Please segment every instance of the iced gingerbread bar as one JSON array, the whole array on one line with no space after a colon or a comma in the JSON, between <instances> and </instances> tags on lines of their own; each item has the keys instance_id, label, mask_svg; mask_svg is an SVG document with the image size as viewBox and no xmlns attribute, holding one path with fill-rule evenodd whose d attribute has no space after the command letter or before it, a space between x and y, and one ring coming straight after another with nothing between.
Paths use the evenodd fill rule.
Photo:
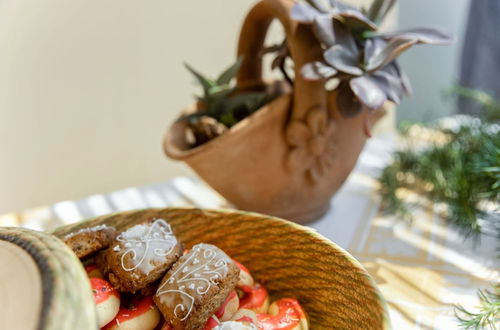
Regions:
<instances>
[{"instance_id":1,"label":"iced gingerbread bar","mask_svg":"<svg viewBox=\"0 0 500 330\"><path fill-rule=\"evenodd\" d=\"M109 248L98 255L95 260L100 269L106 275L113 286L120 291L134 293L143 289L160 279L165 273L178 259L182 254L183 249L181 244L175 236L169 224L165 220L159 219L151 223L142 224L134 226L117 236L115 241Z\"/></svg>"},{"instance_id":2,"label":"iced gingerbread bar","mask_svg":"<svg viewBox=\"0 0 500 330\"><path fill-rule=\"evenodd\" d=\"M196 245L186 254L180 258L163 278L154 298L156 304L168 322L177 330L183 330L202 329L207 321L221 305L229 294L235 287L239 277L239 269L233 261L220 249L213 245L201 243Z\"/></svg>"},{"instance_id":3,"label":"iced gingerbread bar","mask_svg":"<svg viewBox=\"0 0 500 330\"><path fill-rule=\"evenodd\" d=\"M104 225L99 225L89 228L85 228L64 237L64 242L71 248L78 258L84 258L100 250L107 248L113 241L116 236L115 228Z\"/></svg>"}]
</instances>

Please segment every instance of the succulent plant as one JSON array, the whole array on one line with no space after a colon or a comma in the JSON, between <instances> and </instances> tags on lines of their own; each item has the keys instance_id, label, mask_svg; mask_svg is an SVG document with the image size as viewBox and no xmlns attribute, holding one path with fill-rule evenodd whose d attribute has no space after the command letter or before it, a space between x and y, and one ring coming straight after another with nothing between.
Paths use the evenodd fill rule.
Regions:
<instances>
[{"instance_id":1,"label":"succulent plant","mask_svg":"<svg viewBox=\"0 0 500 330\"><path fill-rule=\"evenodd\" d=\"M199 102L199 111L180 117L178 121L186 120L194 136L193 146L202 144L222 134L242 119L248 116L270 101L275 96L264 92L237 92L234 83L234 79L242 64L244 58L240 57L236 62L222 72L217 78L213 79L207 77L189 65L185 63L186 68L192 73L196 80L202 88L203 94L196 97Z\"/></svg>"},{"instance_id":2,"label":"succulent plant","mask_svg":"<svg viewBox=\"0 0 500 330\"><path fill-rule=\"evenodd\" d=\"M371 20L377 24L381 23L385 18L389 11L395 6L396 0L374 0L371 6L367 9L363 9L362 12Z\"/></svg>"},{"instance_id":3,"label":"succulent plant","mask_svg":"<svg viewBox=\"0 0 500 330\"><path fill-rule=\"evenodd\" d=\"M203 95L196 97L201 105L202 111L190 115L182 118L192 120L202 116L208 116L215 119L229 128L241 119L252 113L268 101L268 95L263 92L246 92L236 93L233 81L243 61L243 57L239 57L236 62L225 70L215 79L208 78L187 64L185 64L186 68L191 72L203 89Z\"/></svg>"},{"instance_id":4,"label":"succulent plant","mask_svg":"<svg viewBox=\"0 0 500 330\"><path fill-rule=\"evenodd\" d=\"M187 64L185 64L186 68L192 73L203 90L203 95L196 97L200 104L201 111L182 117L181 120L186 119L190 121L194 121L203 116L211 117L229 128L245 117L257 110L264 104L269 101L269 95L264 92L242 92L236 93L235 85L233 81L244 59L241 56L237 61L225 70L215 79L211 79L202 74Z\"/></svg>"},{"instance_id":5,"label":"succulent plant","mask_svg":"<svg viewBox=\"0 0 500 330\"><path fill-rule=\"evenodd\" d=\"M323 61L308 63L301 68L301 73L304 78L312 80L323 80L338 79L337 89L338 93L337 101L340 109L345 116L355 115L365 108L372 110L379 109L388 100L398 104L403 96L411 93L411 88L408 80L396 61L397 57L406 50L416 44L448 44L452 38L446 33L438 29L426 28L419 28L389 33L380 33L375 22L380 22L394 5L395 0L375 0L369 9L362 11L334 0L325 1L319 0L307 0L307 2L298 2L293 6L291 14L293 19L303 24L310 24L323 50Z\"/></svg>"},{"instance_id":6,"label":"succulent plant","mask_svg":"<svg viewBox=\"0 0 500 330\"><path fill-rule=\"evenodd\" d=\"M354 116L364 109L373 110L380 109L387 100L399 104L403 96L411 94L411 85L396 60L401 53L416 44L448 44L452 38L440 29L420 28L382 34L377 27L395 4L397 0L374 0L369 8L359 9L335 0L298 0L291 9L291 18L300 23L310 25L319 44L323 51L323 56L321 60L305 64L300 70L303 77L309 80L324 80L326 85L331 80L336 80L337 103L343 116ZM197 97L200 106L197 112L183 116L178 120L185 120L194 135L193 146L201 144L225 132L239 121L248 116L276 97L279 93L244 91L236 91L233 79L242 65L243 59L239 58L236 62L225 70L215 79L208 78L187 64L187 69L192 73L203 90L203 94ZM272 52L276 54L271 68L281 70L285 80L293 87L293 81L285 69L285 61L290 55L286 38L282 43L264 49L260 56Z\"/></svg>"},{"instance_id":7,"label":"succulent plant","mask_svg":"<svg viewBox=\"0 0 500 330\"><path fill-rule=\"evenodd\" d=\"M334 43L334 37L331 29L332 19L338 20L347 26L353 31L360 32L368 30L375 31L378 26L356 8L333 0L326 1L318 0L307 0L307 2L297 2L292 9L292 18L293 18L303 23L312 24L316 34L321 36L322 39L326 40L330 43Z\"/></svg>"}]
</instances>

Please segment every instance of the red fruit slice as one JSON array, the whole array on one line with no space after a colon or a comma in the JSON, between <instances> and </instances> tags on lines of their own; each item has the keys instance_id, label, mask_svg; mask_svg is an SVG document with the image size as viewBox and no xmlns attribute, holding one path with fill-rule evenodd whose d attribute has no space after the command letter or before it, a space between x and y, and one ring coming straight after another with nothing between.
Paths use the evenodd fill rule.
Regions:
<instances>
[{"instance_id":1,"label":"red fruit slice","mask_svg":"<svg viewBox=\"0 0 500 330\"><path fill-rule=\"evenodd\" d=\"M234 263L237 265L240 270L239 280L237 284L237 288L241 288L245 286L252 286L254 285L254 281L249 271L245 266L233 259Z\"/></svg>"},{"instance_id":2,"label":"red fruit slice","mask_svg":"<svg viewBox=\"0 0 500 330\"><path fill-rule=\"evenodd\" d=\"M111 284L104 280L99 278L91 278L90 282L94 299L96 306L97 317L99 327L103 326L115 318L119 310L120 306L120 299L119 294L111 285Z\"/></svg>"},{"instance_id":3,"label":"red fruit slice","mask_svg":"<svg viewBox=\"0 0 500 330\"><path fill-rule=\"evenodd\" d=\"M237 295L236 291L232 290L224 302L219 309L215 312L215 316L222 321L227 321L231 319L234 314L235 314L239 307L239 299Z\"/></svg>"},{"instance_id":4,"label":"red fruit slice","mask_svg":"<svg viewBox=\"0 0 500 330\"><path fill-rule=\"evenodd\" d=\"M90 278L90 282L95 303L98 304L106 300L111 296L115 296L115 297L119 298L119 294L117 290L114 289L110 283L102 279L98 278Z\"/></svg>"},{"instance_id":5,"label":"red fruit slice","mask_svg":"<svg viewBox=\"0 0 500 330\"><path fill-rule=\"evenodd\" d=\"M269 314L257 314L259 325L259 330L308 330L308 324L304 311L296 299L288 298L284 298L272 303L269 309Z\"/></svg>"},{"instance_id":6,"label":"red fruit slice","mask_svg":"<svg viewBox=\"0 0 500 330\"><path fill-rule=\"evenodd\" d=\"M204 330L211 330L219 325L220 323L218 319L215 315L214 315L210 317L205 325Z\"/></svg>"},{"instance_id":7,"label":"red fruit slice","mask_svg":"<svg viewBox=\"0 0 500 330\"><path fill-rule=\"evenodd\" d=\"M239 267L241 271L242 270L248 273L250 273L248 269L243 265L237 261L233 259L232 259L234 263L238 266L238 269Z\"/></svg>"},{"instance_id":8,"label":"red fruit slice","mask_svg":"<svg viewBox=\"0 0 500 330\"><path fill-rule=\"evenodd\" d=\"M149 330L154 329L160 321L160 314L153 301L153 297L149 296L135 303L129 308L121 307L115 319L103 328L107 330L124 328L126 329Z\"/></svg>"},{"instance_id":9,"label":"red fruit slice","mask_svg":"<svg viewBox=\"0 0 500 330\"><path fill-rule=\"evenodd\" d=\"M269 303L267 290L259 284L252 286L246 286L239 288L244 292L244 296L240 298L240 302L239 307L245 309L249 309L254 311L258 313L266 313Z\"/></svg>"},{"instance_id":10,"label":"red fruit slice","mask_svg":"<svg viewBox=\"0 0 500 330\"><path fill-rule=\"evenodd\" d=\"M247 309L239 309L235 314L232 319L234 321L247 323L251 324L258 325L258 322L257 315L254 311Z\"/></svg>"}]
</instances>

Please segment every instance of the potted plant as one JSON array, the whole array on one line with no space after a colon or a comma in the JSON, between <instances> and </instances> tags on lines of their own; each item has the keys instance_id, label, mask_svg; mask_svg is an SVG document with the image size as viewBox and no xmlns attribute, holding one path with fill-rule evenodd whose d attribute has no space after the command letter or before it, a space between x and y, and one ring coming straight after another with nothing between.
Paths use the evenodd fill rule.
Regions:
<instances>
[{"instance_id":1,"label":"potted plant","mask_svg":"<svg viewBox=\"0 0 500 330\"><path fill-rule=\"evenodd\" d=\"M185 111L167 132L164 142L164 150L169 157L186 162L214 189L239 208L274 215L302 223L314 220L327 211L331 197L344 182L354 166L374 123L383 115L385 102L399 103L403 95L411 93L409 83L396 61L396 57L411 46L421 43L442 44L449 42L451 37L439 30L424 28L391 33L378 32L378 25L394 4L395 0L375 0L368 10L360 10L333 0L310 0L306 2L287 0L260 0L246 17L241 31L238 48L238 61L216 79L208 79L190 67L190 71L196 76L203 88L204 94L193 107ZM284 27L286 38L281 45L264 47L264 39L272 19L278 19ZM273 66L283 73L282 81L269 83L262 79L262 56L274 51ZM288 57L293 61L293 74L286 69L285 63ZM235 85L231 84L232 76L236 76Z\"/></svg>"}]
</instances>

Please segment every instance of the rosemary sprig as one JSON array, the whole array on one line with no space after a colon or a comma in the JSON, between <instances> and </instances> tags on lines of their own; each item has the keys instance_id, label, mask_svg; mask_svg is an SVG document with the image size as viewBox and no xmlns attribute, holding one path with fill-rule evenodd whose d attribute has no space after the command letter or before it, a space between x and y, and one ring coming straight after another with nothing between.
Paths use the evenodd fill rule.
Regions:
<instances>
[{"instance_id":1,"label":"rosemary sprig","mask_svg":"<svg viewBox=\"0 0 500 330\"><path fill-rule=\"evenodd\" d=\"M445 204L447 208L446 219L460 230L464 236L478 238L481 233L500 237L500 231L496 225L499 220L496 212L486 212L481 206L484 201L499 205L500 199L500 132L489 130L490 124L479 121L479 125L462 125L457 131L441 128L432 130L445 137L446 142L430 143L428 147L420 150L409 148L395 153L393 163L385 168L380 179L384 211L395 214L405 219L411 220L411 213L406 203L398 197L397 191L401 188L407 188L415 191L433 201ZM425 128L429 126L418 125Z\"/></svg>"},{"instance_id":2,"label":"rosemary sprig","mask_svg":"<svg viewBox=\"0 0 500 330\"><path fill-rule=\"evenodd\" d=\"M422 131L438 137L425 148L421 149L410 148L394 153L394 162L385 168L380 178L383 207L386 212L395 214L404 219L412 220L411 209L396 193L402 188L416 190L430 200L447 205L447 220L454 225L467 237L479 238L479 234L495 235L500 243L500 189L500 130L498 124L500 117L500 103L484 93L464 88L455 87L448 92L468 98L481 104L485 112L482 120L470 117L457 128L453 129L432 125L416 124L402 126L402 134L411 140L410 134L413 128L419 128L418 136L422 139ZM481 329L498 330L500 322L500 284L492 284L492 290L478 290L480 305L476 311L470 311L461 306L455 306L455 314L463 329ZM490 205L489 211L481 206L487 201ZM491 205L496 205L492 210Z\"/></svg>"},{"instance_id":3,"label":"rosemary sprig","mask_svg":"<svg viewBox=\"0 0 500 330\"><path fill-rule=\"evenodd\" d=\"M492 285L492 291L488 290L479 290L478 293L480 304L477 311L469 311L461 306L455 306L455 314L460 323L461 328L466 330L475 329L483 329L498 330L500 322L500 285Z\"/></svg>"}]
</instances>

